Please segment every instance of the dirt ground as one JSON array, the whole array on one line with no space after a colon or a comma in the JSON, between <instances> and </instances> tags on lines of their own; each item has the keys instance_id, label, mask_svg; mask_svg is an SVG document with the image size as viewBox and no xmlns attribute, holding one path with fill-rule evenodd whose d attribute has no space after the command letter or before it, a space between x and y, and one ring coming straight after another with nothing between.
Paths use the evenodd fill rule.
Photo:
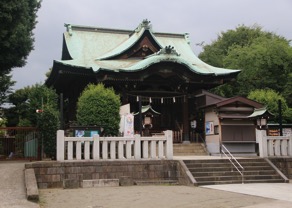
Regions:
<instances>
[{"instance_id":1,"label":"dirt ground","mask_svg":"<svg viewBox=\"0 0 292 208\"><path fill-rule=\"evenodd\" d=\"M252 206L262 204L271 203L276 200L241 194L198 187L178 186L130 186L128 187L115 187L68 189L44 189L40 190L40 206L43 208L68 208L110 208L114 207L127 208L133 207L146 208L150 207L153 208L157 207L162 208L166 207L169 208L175 207L186 208L222 208L257 207L261 206Z\"/></svg>"}]
</instances>

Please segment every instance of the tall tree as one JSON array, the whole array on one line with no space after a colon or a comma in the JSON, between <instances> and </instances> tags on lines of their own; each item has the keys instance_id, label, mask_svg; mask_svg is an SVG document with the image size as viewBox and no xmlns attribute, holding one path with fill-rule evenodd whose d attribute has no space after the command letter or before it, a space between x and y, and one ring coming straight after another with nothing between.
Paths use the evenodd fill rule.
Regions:
<instances>
[{"instance_id":1,"label":"tall tree","mask_svg":"<svg viewBox=\"0 0 292 208\"><path fill-rule=\"evenodd\" d=\"M0 73L1 77L6 77L6 79L0 79L0 91L2 94L7 92L8 89L14 84L13 81L7 82L7 78L11 78L8 74L11 72L12 68L24 66L27 58L33 47L34 40L33 35L33 29L35 28L37 15L36 14L41 4L41 0L1 0L0 3L0 65Z\"/></svg>"},{"instance_id":2,"label":"tall tree","mask_svg":"<svg viewBox=\"0 0 292 208\"><path fill-rule=\"evenodd\" d=\"M8 125L13 126L37 126L42 135L45 154L49 157L55 158L56 148L56 132L59 127L60 122L59 121L58 100L58 96L54 90L43 85L39 84L35 84L35 85L21 89L17 90L9 96L9 101L14 107L6 110L6 116L8 121ZM36 111L38 108L40 111L38 114Z\"/></svg>"},{"instance_id":3,"label":"tall tree","mask_svg":"<svg viewBox=\"0 0 292 208\"><path fill-rule=\"evenodd\" d=\"M12 86L14 85L15 81L12 81L11 78L13 76L3 73L0 71L0 105L6 101L7 97L8 94L12 92L11 87Z\"/></svg>"},{"instance_id":4,"label":"tall tree","mask_svg":"<svg viewBox=\"0 0 292 208\"><path fill-rule=\"evenodd\" d=\"M58 96L55 91L49 88L44 85L39 84L35 84L35 85L27 87L17 90L9 96L9 102L14 106L5 112L9 113L5 113L8 119L9 126L17 125L21 125L21 126L25 125L36 126L38 122L38 114L36 112L37 109L45 110L44 109L47 105L56 110L58 109Z\"/></svg>"},{"instance_id":5,"label":"tall tree","mask_svg":"<svg viewBox=\"0 0 292 208\"><path fill-rule=\"evenodd\" d=\"M289 41L282 37L273 33L263 31L262 28L256 25L251 27L247 27L243 25L233 30L229 30L226 32L222 32L218 37L218 39L209 45L204 46L203 51L199 56L204 62L220 67L241 69L242 71L235 82L223 85L214 89L214 92L223 96L231 97L237 95L247 96L252 91L256 89L272 89L285 97L285 98L291 106L291 94L292 90L291 86L292 54L292 48Z\"/></svg>"}]
</instances>

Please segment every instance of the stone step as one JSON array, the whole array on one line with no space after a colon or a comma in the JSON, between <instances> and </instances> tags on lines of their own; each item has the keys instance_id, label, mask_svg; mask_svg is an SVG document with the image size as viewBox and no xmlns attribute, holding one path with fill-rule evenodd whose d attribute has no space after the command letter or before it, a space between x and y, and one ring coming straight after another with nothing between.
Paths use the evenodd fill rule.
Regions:
<instances>
[{"instance_id":1,"label":"stone step","mask_svg":"<svg viewBox=\"0 0 292 208\"><path fill-rule=\"evenodd\" d=\"M222 159L218 158L220 159L210 159L194 160L184 160L185 165L186 164L188 164L197 163L195 164L202 163L206 164L209 163L230 163L230 161L229 160L225 158L220 158ZM238 163L256 163L258 162L263 163L267 163L262 159L238 159L236 160L240 162Z\"/></svg>"},{"instance_id":2,"label":"stone step","mask_svg":"<svg viewBox=\"0 0 292 208\"><path fill-rule=\"evenodd\" d=\"M228 159L219 159L217 160L188 160L184 161L189 170L199 185L221 184L238 183L242 183L242 176L230 162ZM270 164L263 159L259 158L260 159L238 159L238 161L244 168L244 182L246 183L265 182L269 183L278 182L286 182L282 178L270 165Z\"/></svg>"},{"instance_id":3,"label":"stone step","mask_svg":"<svg viewBox=\"0 0 292 208\"><path fill-rule=\"evenodd\" d=\"M207 155L207 153L204 147L201 143L193 143L189 144L173 144L173 152L174 156L181 156L188 155L186 156L197 155Z\"/></svg>"},{"instance_id":4,"label":"stone step","mask_svg":"<svg viewBox=\"0 0 292 208\"><path fill-rule=\"evenodd\" d=\"M204 152L198 152L192 153L186 152L176 153L178 152L174 153L174 156L199 156L208 155Z\"/></svg>"},{"instance_id":5,"label":"stone step","mask_svg":"<svg viewBox=\"0 0 292 208\"><path fill-rule=\"evenodd\" d=\"M187 146L185 145L183 146L178 147L174 146L173 149L178 151L179 150L199 150L205 148L200 145L201 146Z\"/></svg>"},{"instance_id":6,"label":"stone step","mask_svg":"<svg viewBox=\"0 0 292 208\"><path fill-rule=\"evenodd\" d=\"M197 185L199 186L210 185L214 185L231 184L241 184L242 182L241 178L240 180L226 181L208 181L198 182ZM282 183L285 181L282 179L273 179L267 180L264 179L260 180L244 180L243 183Z\"/></svg>"},{"instance_id":7,"label":"stone step","mask_svg":"<svg viewBox=\"0 0 292 208\"><path fill-rule=\"evenodd\" d=\"M226 174L231 175L238 175L239 173L235 170L232 172L230 172L230 169L229 171L225 171L211 172L195 172L193 173L197 176L195 177L212 176L217 176L228 175ZM244 171L244 174L245 176L250 175L271 175L275 174L275 171L273 170L261 170L259 171Z\"/></svg>"},{"instance_id":8,"label":"stone step","mask_svg":"<svg viewBox=\"0 0 292 208\"><path fill-rule=\"evenodd\" d=\"M187 166L189 170L189 171L194 172L211 172L216 171L214 172L222 171L226 171L237 170L232 166L229 165L225 166L216 166L196 167L190 166L192 167ZM252 166L244 167L244 170L247 171L267 170L272 170L274 169L270 166L266 166L267 165L263 166Z\"/></svg>"},{"instance_id":9,"label":"stone step","mask_svg":"<svg viewBox=\"0 0 292 208\"><path fill-rule=\"evenodd\" d=\"M139 185L179 185L178 181L176 180L138 180L134 182L136 183L134 184Z\"/></svg>"},{"instance_id":10,"label":"stone step","mask_svg":"<svg viewBox=\"0 0 292 208\"><path fill-rule=\"evenodd\" d=\"M99 187L114 187L119 186L119 179L95 179L93 180L83 180L82 183L82 188L86 188Z\"/></svg>"},{"instance_id":11,"label":"stone step","mask_svg":"<svg viewBox=\"0 0 292 208\"><path fill-rule=\"evenodd\" d=\"M237 175L228 175L222 176L224 175L218 176L212 176L198 177L194 178L199 182L206 181L229 181L242 180L242 177L238 172ZM248 180L246 181L253 180L265 180L282 179L277 175L244 175L244 180Z\"/></svg>"},{"instance_id":12,"label":"stone step","mask_svg":"<svg viewBox=\"0 0 292 208\"><path fill-rule=\"evenodd\" d=\"M230 162L228 162L223 163L188 163L187 166L191 168L209 167L233 167L233 166ZM269 167L271 166L267 163L263 162L262 163L258 162L259 163L249 163L251 164L245 163L240 163L241 166L245 168L246 167ZM237 166L235 167L240 167L237 163L233 163Z\"/></svg>"},{"instance_id":13,"label":"stone step","mask_svg":"<svg viewBox=\"0 0 292 208\"><path fill-rule=\"evenodd\" d=\"M173 152L176 153L181 153L188 152L193 153L200 152L205 153L206 151L202 148L200 149L188 149L190 150L186 149L187 150L182 149L176 150L174 148Z\"/></svg>"}]
</instances>

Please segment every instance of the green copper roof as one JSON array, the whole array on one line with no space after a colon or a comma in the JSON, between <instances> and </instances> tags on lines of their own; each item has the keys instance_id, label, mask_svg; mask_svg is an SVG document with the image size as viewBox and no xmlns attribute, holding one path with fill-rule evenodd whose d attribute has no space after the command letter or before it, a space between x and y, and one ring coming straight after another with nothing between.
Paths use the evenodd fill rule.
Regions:
<instances>
[{"instance_id":1,"label":"green copper roof","mask_svg":"<svg viewBox=\"0 0 292 208\"><path fill-rule=\"evenodd\" d=\"M111 51L107 53L100 57L95 58L98 60L108 59L113 57L122 53L139 41L139 40L144 33L146 29L150 31L148 25L149 24L144 24L144 26L141 26L141 23L138 28L135 31L135 32L130 35L129 39L128 39L120 45L115 48ZM156 39L154 35L153 35L151 31L150 34L152 37L160 47L162 47Z\"/></svg>"},{"instance_id":2,"label":"green copper roof","mask_svg":"<svg viewBox=\"0 0 292 208\"><path fill-rule=\"evenodd\" d=\"M151 105L145 105L147 106L142 106L141 111L142 114L144 114L148 112L152 112L154 114L160 115L160 113L154 110ZM139 115L139 112L137 112L132 115Z\"/></svg>"},{"instance_id":3,"label":"green copper roof","mask_svg":"<svg viewBox=\"0 0 292 208\"><path fill-rule=\"evenodd\" d=\"M188 34L153 33L150 22L144 20L134 31L88 27L66 24L67 30L64 34L65 45L66 45L69 53L73 60L62 60L56 61L62 64L87 68L91 68L95 72L102 70L122 71L127 72L133 72L145 69L153 64L161 62L168 62L181 64L185 66L194 73L205 75L226 75L240 72L240 70L233 70L214 67L207 64L200 60L193 52L189 44ZM154 40L161 49L160 51L143 59L113 59L113 57L121 54L138 42L146 31L148 31ZM170 53L165 52L167 47L170 47Z\"/></svg>"},{"instance_id":4,"label":"green copper roof","mask_svg":"<svg viewBox=\"0 0 292 208\"><path fill-rule=\"evenodd\" d=\"M262 108L254 109L254 112L250 115L247 117L252 118L262 117L269 116L273 116L266 108L265 106L264 108Z\"/></svg>"}]
</instances>

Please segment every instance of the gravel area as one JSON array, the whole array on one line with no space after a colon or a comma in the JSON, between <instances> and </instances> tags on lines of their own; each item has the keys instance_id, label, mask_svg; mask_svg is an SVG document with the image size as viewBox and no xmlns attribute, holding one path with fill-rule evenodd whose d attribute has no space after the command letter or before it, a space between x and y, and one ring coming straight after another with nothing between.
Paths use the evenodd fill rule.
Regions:
<instances>
[{"instance_id":1,"label":"gravel area","mask_svg":"<svg viewBox=\"0 0 292 208\"><path fill-rule=\"evenodd\" d=\"M165 207L169 208L174 207L179 207L186 208L190 207L195 208L226 208L245 207L265 203L272 202L276 200L223 191L204 188L183 186L130 186L128 187L115 187L68 189L46 189L40 190L41 207L46 208L68 208L66 207L75 208L99 208L122 207L128 208L132 207L139 208L157 207L161 208Z\"/></svg>"}]
</instances>

